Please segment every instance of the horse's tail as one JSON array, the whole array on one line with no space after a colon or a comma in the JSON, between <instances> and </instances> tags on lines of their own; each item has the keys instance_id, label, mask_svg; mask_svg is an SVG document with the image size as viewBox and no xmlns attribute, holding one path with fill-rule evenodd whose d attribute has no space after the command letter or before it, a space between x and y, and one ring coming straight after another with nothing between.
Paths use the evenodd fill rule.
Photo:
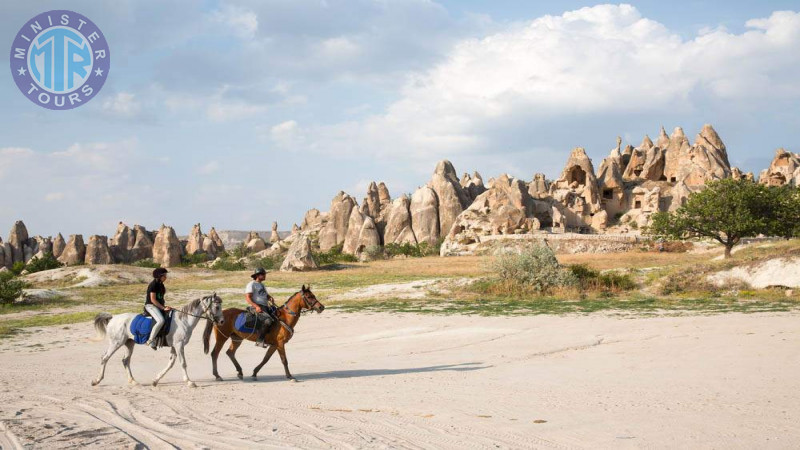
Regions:
<instances>
[{"instance_id":1,"label":"horse's tail","mask_svg":"<svg viewBox=\"0 0 800 450\"><path fill-rule=\"evenodd\" d=\"M214 324L212 320L207 320L203 335L204 354L208 354L210 345L210 338Z\"/></svg>"},{"instance_id":2,"label":"horse's tail","mask_svg":"<svg viewBox=\"0 0 800 450\"><path fill-rule=\"evenodd\" d=\"M98 339L102 339L106 334L106 329L107 325L112 318L111 314L103 312L96 315L94 322L94 327L96 331Z\"/></svg>"}]
</instances>

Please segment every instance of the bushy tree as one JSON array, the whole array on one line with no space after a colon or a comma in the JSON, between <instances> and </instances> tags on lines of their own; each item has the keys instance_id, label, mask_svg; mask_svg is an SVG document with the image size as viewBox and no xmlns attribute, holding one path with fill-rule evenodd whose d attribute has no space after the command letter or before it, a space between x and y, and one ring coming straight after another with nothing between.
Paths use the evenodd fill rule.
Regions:
<instances>
[{"instance_id":1,"label":"bushy tree","mask_svg":"<svg viewBox=\"0 0 800 450\"><path fill-rule=\"evenodd\" d=\"M797 235L800 228L797 224L800 210L800 201L795 187L772 188L745 180L724 179L708 183L703 190L690 194L685 204L673 212L662 212L654 214L646 233L655 237L669 239L711 238L722 244L725 249L725 259L730 257L732 248L740 242L742 238L762 235L789 237Z\"/></svg>"},{"instance_id":2,"label":"bushy tree","mask_svg":"<svg viewBox=\"0 0 800 450\"><path fill-rule=\"evenodd\" d=\"M41 258L36 256L35 256L26 264L25 269L29 273L33 273L41 271L53 269L61 267L64 265L55 258L52 253L47 252L43 254Z\"/></svg>"},{"instance_id":3,"label":"bushy tree","mask_svg":"<svg viewBox=\"0 0 800 450\"><path fill-rule=\"evenodd\" d=\"M11 304L22 295L24 289L27 285L24 281L20 280L10 271L0 272L0 304Z\"/></svg>"}]
</instances>

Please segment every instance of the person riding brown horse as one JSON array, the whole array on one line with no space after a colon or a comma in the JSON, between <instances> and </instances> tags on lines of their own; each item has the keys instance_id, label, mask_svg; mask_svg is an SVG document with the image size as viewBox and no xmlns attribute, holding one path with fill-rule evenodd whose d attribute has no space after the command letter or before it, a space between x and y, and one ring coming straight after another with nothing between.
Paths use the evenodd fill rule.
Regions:
<instances>
[{"instance_id":1,"label":"person riding brown horse","mask_svg":"<svg viewBox=\"0 0 800 450\"><path fill-rule=\"evenodd\" d=\"M266 278L266 270L262 268L258 268L251 275L252 281L247 284L245 290L245 299L249 305L247 309L249 313L257 317L256 323L259 327L259 335L255 346L268 347L264 340L267 332L274 321L274 314L277 308L275 305L273 297L269 295L265 287L262 283Z\"/></svg>"},{"instance_id":2,"label":"person riding brown horse","mask_svg":"<svg viewBox=\"0 0 800 450\"><path fill-rule=\"evenodd\" d=\"M252 375L253 379L257 378L258 371L266 364L276 350L279 354L285 370L286 377L290 380L294 379L289 370L285 349L285 344L292 338L302 310L312 310L320 314L325 308L317 299L309 287L303 285L301 290L291 296L284 305L278 308L275 314L278 323L270 329L265 338L269 348L260 364L254 368ZM210 337L213 331L215 338L215 344L211 354L213 374L218 381L222 381L217 370L217 358L222 348L230 337L232 341L226 353L233 363L237 371L237 378L243 379L242 369L235 357L235 352L244 340L255 340L255 333L239 332L235 326L236 319L244 310L237 308L228 308L223 311L224 322L220 324L207 323L203 336L204 352L208 355L210 343Z\"/></svg>"}]
</instances>

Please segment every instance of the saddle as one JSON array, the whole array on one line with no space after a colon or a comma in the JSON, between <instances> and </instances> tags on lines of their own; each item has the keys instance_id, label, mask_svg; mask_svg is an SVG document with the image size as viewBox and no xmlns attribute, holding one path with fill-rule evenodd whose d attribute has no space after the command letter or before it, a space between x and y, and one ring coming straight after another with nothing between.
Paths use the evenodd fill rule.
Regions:
<instances>
[{"instance_id":1,"label":"saddle","mask_svg":"<svg viewBox=\"0 0 800 450\"><path fill-rule=\"evenodd\" d=\"M234 326L236 330L242 333L257 333L262 327L267 326L271 327L275 320L265 321L260 315L256 314L249 307L248 310L240 313L235 320Z\"/></svg>"},{"instance_id":2,"label":"saddle","mask_svg":"<svg viewBox=\"0 0 800 450\"><path fill-rule=\"evenodd\" d=\"M134 338L134 342L137 344L145 344L149 338L151 330L155 323L154 319L148 315L138 314L131 322L130 331ZM156 341L157 347L167 346L166 337L169 332L173 318L174 310L170 310L168 314L165 314L165 322L155 339Z\"/></svg>"}]
</instances>

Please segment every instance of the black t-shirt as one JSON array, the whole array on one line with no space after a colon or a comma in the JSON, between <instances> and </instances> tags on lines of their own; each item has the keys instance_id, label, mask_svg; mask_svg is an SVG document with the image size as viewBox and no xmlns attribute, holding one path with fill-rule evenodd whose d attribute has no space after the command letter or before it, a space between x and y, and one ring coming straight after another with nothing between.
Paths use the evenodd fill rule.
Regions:
<instances>
[{"instance_id":1,"label":"black t-shirt","mask_svg":"<svg viewBox=\"0 0 800 450\"><path fill-rule=\"evenodd\" d=\"M165 306L164 297L166 289L163 283L159 279L154 279L148 286L147 290L146 297L145 305L152 304L151 299L151 293L156 293L156 299L160 302L162 306Z\"/></svg>"}]
</instances>

